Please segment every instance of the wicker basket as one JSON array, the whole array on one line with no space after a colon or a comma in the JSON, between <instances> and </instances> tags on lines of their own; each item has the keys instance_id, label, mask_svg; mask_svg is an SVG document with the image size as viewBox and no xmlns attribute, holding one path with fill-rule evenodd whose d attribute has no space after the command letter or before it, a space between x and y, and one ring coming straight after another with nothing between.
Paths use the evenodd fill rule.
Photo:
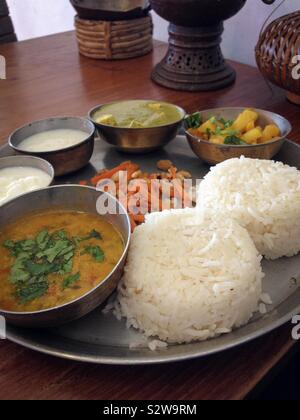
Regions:
<instances>
[{"instance_id":1,"label":"wicker basket","mask_svg":"<svg viewBox=\"0 0 300 420\"><path fill-rule=\"evenodd\" d=\"M281 17L270 24L262 34L256 47L256 59L260 70L266 78L275 84L287 90L289 99L296 103L300 104L300 79L293 78L293 70L296 65L292 58L300 54L300 11L297 12Z\"/></svg>"},{"instance_id":2,"label":"wicker basket","mask_svg":"<svg viewBox=\"0 0 300 420\"><path fill-rule=\"evenodd\" d=\"M80 53L85 56L90 58L108 60L116 60L127 59L142 56L153 50L153 24L151 16L136 19L127 21L116 21L112 22L85 20L76 16L75 21L76 34Z\"/></svg>"}]
</instances>

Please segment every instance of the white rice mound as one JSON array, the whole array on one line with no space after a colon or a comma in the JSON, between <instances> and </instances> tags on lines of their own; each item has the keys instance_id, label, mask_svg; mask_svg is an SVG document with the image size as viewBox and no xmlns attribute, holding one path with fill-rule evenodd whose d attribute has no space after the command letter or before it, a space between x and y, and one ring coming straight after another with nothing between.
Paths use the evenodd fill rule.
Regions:
<instances>
[{"instance_id":1,"label":"white rice mound","mask_svg":"<svg viewBox=\"0 0 300 420\"><path fill-rule=\"evenodd\" d=\"M229 332L234 328L247 323L254 313L259 310L259 302L262 291L262 278L261 259L247 231L232 220L219 218L216 214L201 213L195 209L184 209L151 214L147 218L146 223L135 229L124 276L120 285L114 311L117 318L126 317L128 328L133 327L143 332L146 337L154 337L166 343L186 343L208 339Z\"/></svg>"},{"instance_id":2,"label":"white rice mound","mask_svg":"<svg viewBox=\"0 0 300 420\"><path fill-rule=\"evenodd\" d=\"M285 256L290 257L299 253L300 249L300 171L282 163L272 161L251 159L243 157L239 159L230 159L213 168L200 185L198 193L198 207L201 209L205 208L220 212L220 216L223 220L229 217L233 218L240 224L247 229L260 253L269 259L275 259Z\"/></svg>"}]
</instances>

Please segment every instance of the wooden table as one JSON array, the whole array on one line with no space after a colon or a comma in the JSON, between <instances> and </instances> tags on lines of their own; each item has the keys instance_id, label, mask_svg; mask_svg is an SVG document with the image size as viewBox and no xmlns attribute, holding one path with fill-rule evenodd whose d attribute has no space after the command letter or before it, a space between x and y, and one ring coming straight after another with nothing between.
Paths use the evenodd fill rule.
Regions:
<instances>
[{"instance_id":1,"label":"wooden table","mask_svg":"<svg viewBox=\"0 0 300 420\"><path fill-rule=\"evenodd\" d=\"M271 91L257 70L248 66L234 63L238 76L236 86L214 93L182 93L161 88L150 81L149 75L153 65L161 59L166 49L165 44L156 43L154 53L143 58L120 62L104 62L85 59L78 55L74 34L67 33L19 43L0 46L0 53L6 57L8 66L7 73L8 81L0 81L0 143L5 143L10 132L19 126L33 120L56 115L86 115L88 110L97 104L124 98L150 98L177 103L188 111L218 106L253 106L276 111L289 119L295 128L291 137L295 141L300 140L299 108L286 102L283 91L275 88ZM27 350L5 341L0 342L0 399L195 399L243 399L291 349L294 344L291 338L291 324L243 347L201 360L154 367L124 367L94 366L56 359Z\"/></svg>"}]
</instances>

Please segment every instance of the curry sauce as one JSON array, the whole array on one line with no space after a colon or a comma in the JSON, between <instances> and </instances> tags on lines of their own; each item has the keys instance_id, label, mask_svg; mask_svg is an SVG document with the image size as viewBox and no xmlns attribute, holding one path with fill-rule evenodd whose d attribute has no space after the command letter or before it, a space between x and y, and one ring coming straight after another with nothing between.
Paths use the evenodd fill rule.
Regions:
<instances>
[{"instance_id":1,"label":"curry sauce","mask_svg":"<svg viewBox=\"0 0 300 420\"><path fill-rule=\"evenodd\" d=\"M24 312L33 312L51 308L68 303L86 294L102 282L112 271L122 256L124 249L123 239L115 227L108 222L103 217L90 214L66 211L49 211L24 217L17 222L6 227L0 234L1 259L0 278L0 308L7 311Z\"/></svg>"}]
</instances>

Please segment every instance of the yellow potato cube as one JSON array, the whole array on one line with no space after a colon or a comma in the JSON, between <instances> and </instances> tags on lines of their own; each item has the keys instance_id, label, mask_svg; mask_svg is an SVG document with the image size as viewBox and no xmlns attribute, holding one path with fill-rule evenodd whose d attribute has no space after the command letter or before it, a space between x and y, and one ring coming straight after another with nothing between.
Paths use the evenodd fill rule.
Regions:
<instances>
[{"instance_id":1,"label":"yellow potato cube","mask_svg":"<svg viewBox=\"0 0 300 420\"><path fill-rule=\"evenodd\" d=\"M211 119L204 123L199 127L199 131L202 133L206 133L208 129L209 130L212 132L215 132L217 127L217 125L212 123Z\"/></svg>"},{"instance_id":2,"label":"yellow potato cube","mask_svg":"<svg viewBox=\"0 0 300 420\"><path fill-rule=\"evenodd\" d=\"M237 130L241 132L246 132L248 124L253 122L255 123L259 117L257 113L251 109L247 109L237 117L233 124L232 129Z\"/></svg>"},{"instance_id":3,"label":"yellow potato cube","mask_svg":"<svg viewBox=\"0 0 300 420\"><path fill-rule=\"evenodd\" d=\"M143 128L144 126L143 124L136 120L132 120L132 121L129 126L129 128Z\"/></svg>"},{"instance_id":4,"label":"yellow potato cube","mask_svg":"<svg viewBox=\"0 0 300 420\"><path fill-rule=\"evenodd\" d=\"M255 121L252 121L248 123L246 128L246 132L253 130L255 127Z\"/></svg>"},{"instance_id":5,"label":"yellow potato cube","mask_svg":"<svg viewBox=\"0 0 300 420\"><path fill-rule=\"evenodd\" d=\"M149 102L148 107L151 109L155 111L160 111L162 108L162 104L158 103L150 103Z\"/></svg>"},{"instance_id":6,"label":"yellow potato cube","mask_svg":"<svg viewBox=\"0 0 300 420\"><path fill-rule=\"evenodd\" d=\"M117 122L113 115L104 115L96 119L96 121L97 123L112 126L117 126Z\"/></svg>"},{"instance_id":7,"label":"yellow potato cube","mask_svg":"<svg viewBox=\"0 0 300 420\"><path fill-rule=\"evenodd\" d=\"M214 143L215 144L224 144L225 138L224 136L220 136L214 135L210 138L210 142Z\"/></svg>"},{"instance_id":8,"label":"yellow potato cube","mask_svg":"<svg viewBox=\"0 0 300 420\"><path fill-rule=\"evenodd\" d=\"M263 131L262 142L267 142L277 137L280 137L281 135L280 129L274 124L269 124L271 125L267 125Z\"/></svg>"},{"instance_id":9,"label":"yellow potato cube","mask_svg":"<svg viewBox=\"0 0 300 420\"><path fill-rule=\"evenodd\" d=\"M261 127L257 127L249 131L242 136L242 140L249 144L257 144L262 137L263 134L262 129Z\"/></svg>"}]
</instances>

